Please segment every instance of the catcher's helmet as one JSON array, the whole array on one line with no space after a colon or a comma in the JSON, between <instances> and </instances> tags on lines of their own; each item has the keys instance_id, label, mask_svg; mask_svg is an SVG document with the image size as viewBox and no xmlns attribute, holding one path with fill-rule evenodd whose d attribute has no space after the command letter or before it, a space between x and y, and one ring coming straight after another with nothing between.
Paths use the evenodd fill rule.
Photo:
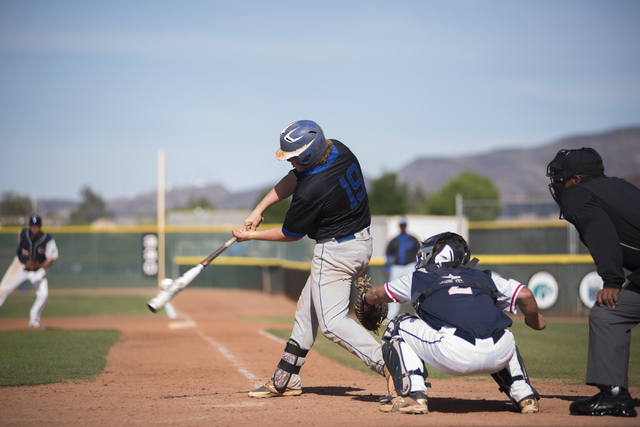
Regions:
<instances>
[{"instance_id":1,"label":"catcher's helmet","mask_svg":"<svg viewBox=\"0 0 640 427\"><path fill-rule=\"evenodd\" d=\"M298 156L297 164L303 167L309 167L315 163L328 147L328 143L320 126L314 122L309 120L300 120L290 124L281 132L280 139L280 148L275 152L275 157L280 160L286 160Z\"/></svg>"},{"instance_id":2,"label":"catcher's helmet","mask_svg":"<svg viewBox=\"0 0 640 427\"><path fill-rule=\"evenodd\" d=\"M549 188L552 196L558 205L561 205L561 196L565 189L564 182L576 175L599 176L604 174L604 167L601 156L593 148L582 148L580 149L560 150L552 161L548 164L546 176L550 178L551 182Z\"/></svg>"},{"instance_id":3,"label":"catcher's helmet","mask_svg":"<svg viewBox=\"0 0 640 427\"><path fill-rule=\"evenodd\" d=\"M32 225L42 226L42 220L40 216L36 215L31 215L29 219L29 223L30 227Z\"/></svg>"},{"instance_id":4,"label":"catcher's helmet","mask_svg":"<svg viewBox=\"0 0 640 427\"><path fill-rule=\"evenodd\" d=\"M421 247L416 254L416 269L424 267L428 265L436 264L442 267L456 267L461 264L466 264L470 259L470 252L468 244L463 237L455 233L446 232L429 237L423 242Z\"/></svg>"}]
</instances>

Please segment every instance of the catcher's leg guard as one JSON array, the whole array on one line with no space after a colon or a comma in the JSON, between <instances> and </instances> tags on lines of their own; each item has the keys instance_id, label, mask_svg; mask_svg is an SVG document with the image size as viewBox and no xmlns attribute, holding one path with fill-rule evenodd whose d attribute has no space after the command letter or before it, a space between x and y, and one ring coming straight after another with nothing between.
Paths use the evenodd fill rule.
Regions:
<instances>
[{"instance_id":1,"label":"catcher's leg guard","mask_svg":"<svg viewBox=\"0 0 640 427\"><path fill-rule=\"evenodd\" d=\"M291 339L290 338L286 345L284 354L278 365L273 377L274 386L279 392L283 392L286 388L293 374L294 375L298 375L301 367L304 364L308 350L303 350L295 340Z\"/></svg>"},{"instance_id":2,"label":"catcher's leg guard","mask_svg":"<svg viewBox=\"0 0 640 427\"><path fill-rule=\"evenodd\" d=\"M414 381L416 376L420 377L421 384L415 386L420 389L425 389L424 380L427 378L428 374L423 362L402 339L399 334L399 326L402 321L415 316L404 313L396 317L390 321L381 339L383 356L387 368L390 376L387 380L389 394L392 396L396 394L403 396L409 396L412 386L412 376Z\"/></svg>"},{"instance_id":3,"label":"catcher's leg guard","mask_svg":"<svg viewBox=\"0 0 640 427\"><path fill-rule=\"evenodd\" d=\"M527 372L522 358L516 346L515 358L504 368L500 371L491 375L498 384L500 391L505 393L519 410L522 410L520 402L528 398L533 397L536 401L540 399L539 393L531 386ZM513 384L518 381L524 381L516 387ZM511 386L514 386L517 390L513 390ZM515 370L516 375L512 375Z\"/></svg>"}]
</instances>

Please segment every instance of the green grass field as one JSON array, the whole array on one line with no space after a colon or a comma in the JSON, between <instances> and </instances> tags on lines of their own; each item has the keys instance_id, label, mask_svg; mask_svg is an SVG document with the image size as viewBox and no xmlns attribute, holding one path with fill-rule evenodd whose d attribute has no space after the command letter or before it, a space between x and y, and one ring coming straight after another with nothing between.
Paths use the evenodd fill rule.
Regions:
<instances>
[{"instance_id":1,"label":"green grass field","mask_svg":"<svg viewBox=\"0 0 640 427\"><path fill-rule=\"evenodd\" d=\"M119 334L116 330L55 330L0 332L0 386L12 386L74 381L93 381L105 366L107 352ZM549 322L545 331L533 331L517 320L511 329L524 359L530 376L536 379L556 380L571 384L583 384L586 372L588 329L588 323L571 323ZM42 317L109 315L154 315L145 307L149 297L144 295L51 295ZM313 348L323 355L351 368L373 375L357 357L319 335ZM28 318L28 313L35 296L23 295L11 295L0 309L0 318ZM636 328L632 332L632 343L629 367L630 385L640 386L640 329ZM273 316L266 318L240 317L242 321L280 323L287 327L267 331L285 340L289 338L294 318ZM430 378L452 378L432 367L428 367ZM373 335L379 342L381 337Z\"/></svg>"},{"instance_id":2,"label":"green grass field","mask_svg":"<svg viewBox=\"0 0 640 427\"><path fill-rule=\"evenodd\" d=\"M50 295L43 312L43 318L50 317L116 315L127 315L146 316L155 315L145 306L151 297L144 295L113 295L102 294L100 295ZM16 318L27 317L30 309L35 299L35 295L16 295L15 293L8 298L0 309L0 318ZM165 313L163 308L158 314Z\"/></svg>"},{"instance_id":3,"label":"green grass field","mask_svg":"<svg viewBox=\"0 0 640 427\"><path fill-rule=\"evenodd\" d=\"M118 330L44 330L38 331L20 330L18 331L0 331L0 386L18 386L44 384L72 381L76 382L85 381L93 381L106 365L106 355L119 334Z\"/></svg>"}]
</instances>

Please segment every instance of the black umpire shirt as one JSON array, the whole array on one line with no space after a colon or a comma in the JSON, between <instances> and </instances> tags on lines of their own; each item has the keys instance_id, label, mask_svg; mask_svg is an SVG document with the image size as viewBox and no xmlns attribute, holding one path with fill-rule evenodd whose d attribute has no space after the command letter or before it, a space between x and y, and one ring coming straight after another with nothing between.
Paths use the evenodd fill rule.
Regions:
<instances>
[{"instance_id":1,"label":"black umpire shirt","mask_svg":"<svg viewBox=\"0 0 640 427\"><path fill-rule=\"evenodd\" d=\"M587 246L596 264L598 274L603 279L604 287L620 288L625 281L623 267L632 272L628 277L633 283L640 284L640 189L622 179L614 177L601 176L586 179L569 187L562 196L562 211L565 219L574 225L578 231L582 242Z\"/></svg>"},{"instance_id":2,"label":"black umpire shirt","mask_svg":"<svg viewBox=\"0 0 640 427\"><path fill-rule=\"evenodd\" d=\"M327 162L301 173L294 171L298 179L292 198L291 205L286 215L282 230L285 235L296 237L302 237L306 235L313 239L340 238L353 234L369 226L371 221L368 198L363 177L358 160L352 152L343 144L339 141L332 139L333 148Z\"/></svg>"}]
</instances>

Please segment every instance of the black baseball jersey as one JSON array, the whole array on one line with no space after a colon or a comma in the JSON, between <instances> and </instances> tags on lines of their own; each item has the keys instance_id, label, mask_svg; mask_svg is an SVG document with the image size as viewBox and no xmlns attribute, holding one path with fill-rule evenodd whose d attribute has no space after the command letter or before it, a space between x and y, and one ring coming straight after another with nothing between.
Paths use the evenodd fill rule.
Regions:
<instances>
[{"instance_id":1,"label":"black baseball jersey","mask_svg":"<svg viewBox=\"0 0 640 427\"><path fill-rule=\"evenodd\" d=\"M369 226L371 221L368 199L363 176L358 160L355 156L344 144L336 140L331 140L334 146L326 163L301 173L294 169L297 179L297 184L293 193L290 207L286 215L282 230L285 235L296 237L302 237L306 235L313 239L340 238L353 234Z\"/></svg>"},{"instance_id":2,"label":"black baseball jersey","mask_svg":"<svg viewBox=\"0 0 640 427\"><path fill-rule=\"evenodd\" d=\"M620 287L624 281L623 267L634 273L628 278L640 286L640 189L624 180L614 177L601 176L589 178L569 187L562 197L562 211L565 219L574 225L578 231L582 242L587 246L596 264L598 274L603 280L605 287Z\"/></svg>"},{"instance_id":3,"label":"black baseball jersey","mask_svg":"<svg viewBox=\"0 0 640 427\"><path fill-rule=\"evenodd\" d=\"M28 228L23 228L19 236L19 243L17 251L17 255L21 263L26 264L30 257L39 263L46 261L46 255L45 255L47 243L52 239L52 236L47 233L43 233L34 241Z\"/></svg>"},{"instance_id":4,"label":"black baseball jersey","mask_svg":"<svg viewBox=\"0 0 640 427\"><path fill-rule=\"evenodd\" d=\"M482 271L461 266L457 268L439 268L436 272L425 269L420 269L413 272L411 293L413 306L417 315L434 329L439 329L444 326L457 328L465 331L475 338L487 338L511 325L512 321L503 311L496 306L495 301L499 292L493 280L489 271Z\"/></svg>"}]
</instances>

